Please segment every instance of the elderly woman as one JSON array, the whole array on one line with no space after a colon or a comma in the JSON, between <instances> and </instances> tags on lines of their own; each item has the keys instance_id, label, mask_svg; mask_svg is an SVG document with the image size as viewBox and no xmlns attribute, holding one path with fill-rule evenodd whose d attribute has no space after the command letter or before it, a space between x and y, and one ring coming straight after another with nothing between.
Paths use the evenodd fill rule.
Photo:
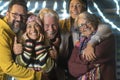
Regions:
<instances>
[{"instance_id":1,"label":"elderly woman","mask_svg":"<svg viewBox=\"0 0 120 80\"><path fill-rule=\"evenodd\" d=\"M88 42L95 34L98 28L98 26L102 26L103 25L99 23L98 19L96 19L96 16L87 12L84 12L80 14L79 15L75 22L78 27L76 28L78 28L80 33L81 33L81 35L79 39L79 43L75 44L75 46L72 53L71 57L70 57L68 65L69 65L69 70L72 76L76 77L79 80L116 80L115 73L115 42L114 37L115 36L111 35L107 38L98 44L96 45L94 54L95 54L96 57L95 60L91 61L88 61L86 58L86 53L83 52L83 51L86 47Z\"/></svg>"},{"instance_id":2,"label":"elderly woman","mask_svg":"<svg viewBox=\"0 0 120 80\"><path fill-rule=\"evenodd\" d=\"M72 75L69 75L68 65L68 61L70 57L74 46L77 41L78 41L79 37L80 34L75 30L77 29L74 29L74 25L75 19L79 14L85 11L87 11L87 0L69 0L68 6L69 10L68 8L70 16L71 17L65 18L67 19L60 20L61 37L60 51L59 49L60 53L58 59L58 66L62 69L65 74L65 75L68 79L65 80L73 80L71 76ZM94 46L99 43L99 42L103 40L111 35L111 32L108 27L105 26L107 25L102 25L104 26L99 26L99 29L98 29L96 34L92 37L90 41L88 42L87 47L84 51L84 53L88 53L86 55L91 55L90 57L88 56L87 57L88 60L93 60L95 59L94 50ZM107 30L108 32L106 33L105 31ZM102 30L102 35L101 33Z\"/></svg>"}]
</instances>

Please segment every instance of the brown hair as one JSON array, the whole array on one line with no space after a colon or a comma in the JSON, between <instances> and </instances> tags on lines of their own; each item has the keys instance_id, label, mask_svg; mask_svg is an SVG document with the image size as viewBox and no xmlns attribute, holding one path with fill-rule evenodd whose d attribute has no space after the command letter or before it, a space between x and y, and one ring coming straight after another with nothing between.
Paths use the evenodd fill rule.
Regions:
<instances>
[{"instance_id":1,"label":"brown hair","mask_svg":"<svg viewBox=\"0 0 120 80\"><path fill-rule=\"evenodd\" d=\"M27 13L28 9L26 5L26 1L24 0L11 0L8 6L8 11L10 11L13 6L13 5L17 4L22 6Z\"/></svg>"},{"instance_id":2,"label":"brown hair","mask_svg":"<svg viewBox=\"0 0 120 80\"><path fill-rule=\"evenodd\" d=\"M84 11L87 11L87 0L79 0L79 2L83 5ZM68 8L69 8L70 4L70 2L73 0L69 0L68 4ZM68 10L69 10L70 9L68 9Z\"/></svg>"}]
</instances>

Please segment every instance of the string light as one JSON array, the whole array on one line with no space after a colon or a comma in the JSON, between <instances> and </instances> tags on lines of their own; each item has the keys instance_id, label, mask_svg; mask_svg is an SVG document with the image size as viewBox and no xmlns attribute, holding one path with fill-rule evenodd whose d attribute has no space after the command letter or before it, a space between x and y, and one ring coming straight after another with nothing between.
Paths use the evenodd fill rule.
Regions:
<instances>
[{"instance_id":1,"label":"string light","mask_svg":"<svg viewBox=\"0 0 120 80\"><path fill-rule=\"evenodd\" d=\"M29 11L33 13L34 13L38 7L38 1L36 1L35 4L34 8L31 10Z\"/></svg>"},{"instance_id":2,"label":"string light","mask_svg":"<svg viewBox=\"0 0 120 80\"><path fill-rule=\"evenodd\" d=\"M27 7L30 7L30 1L27 2Z\"/></svg>"},{"instance_id":3,"label":"string light","mask_svg":"<svg viewBox=\"0 0 120 80\"><path fill-rule=\"evenodd\" d=\"M109 23L112 27L113 28L118 30L119 32L120 30L120 28L119 28L112 22L105 17L101 11L98 6L94 1L93 4L95 8L96 8L98 12L101 16L105 22Z\"/></svg>"},{"instance_id":4,"label":"string light","mask_svg":"<svg viewBox=\"0 0 120 80\"><path fill-rule=\"evenodd\" d=\"M119 5L117 0L112 0L115 2L117 10L116 9L116 14L119 15Z\"/></svg>"},{"instance_id":5,"label":"string light","mask_svg":"<svg viewBox=\"0 0 120 80\"><path fill-rule=\"evenodd\" d=\"M43 1L42 9L43 8L47 7L46 6L46 1Z\"/></svg>"},{"instance_id":6,"label":"string light","mask_svg":"<svg viewBox=\"0 0 120 80\"><path fill-rule=\"evenodd\" d=\"M9 3L9 1L5 2L1 7L0 5L0 10L1 12L4 8L5 10L5 7L7 7Z\"/></svg>"},{"instance_id":7,"label":"string light","mask_svg":"<svg viewBox=\"0 0 120 80\"><path fill-rule=\"evenodd\" d=\"M53 10L56 10L57 8L57 2L55 0Z\"/></svg>"},{"instance_id":8,"label":"string light","mask_svg":"<svg viewBox=\"0 0 120 80\"><path fill-rule=\"evenodd\" d=\"M69 17L69 13L68 15L66 7L66 3L67 2L63 1L63 8L62 13L63 11L62 15L59 16L64 19L65 18Z\"/></svg>"}]
</instances>

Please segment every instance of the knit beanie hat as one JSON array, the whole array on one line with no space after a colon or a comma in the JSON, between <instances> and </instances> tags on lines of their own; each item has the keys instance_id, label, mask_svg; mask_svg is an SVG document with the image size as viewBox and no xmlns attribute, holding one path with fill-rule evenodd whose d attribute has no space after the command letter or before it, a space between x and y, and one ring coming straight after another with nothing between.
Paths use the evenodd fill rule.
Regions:
<instances>
[{"instance_id":1,"label":"knit beanie hat","mask_svg":"<svg viewBox=\"0 0 120 80\"><path fill-rule=\"evenodd\" d=\"M31 22L35 22L38 23L42 28L42 23L40 19L41 18L39 18L35 15L30 15L27 20L26 24L30 23Z\"/></svg>"}]
</instances>

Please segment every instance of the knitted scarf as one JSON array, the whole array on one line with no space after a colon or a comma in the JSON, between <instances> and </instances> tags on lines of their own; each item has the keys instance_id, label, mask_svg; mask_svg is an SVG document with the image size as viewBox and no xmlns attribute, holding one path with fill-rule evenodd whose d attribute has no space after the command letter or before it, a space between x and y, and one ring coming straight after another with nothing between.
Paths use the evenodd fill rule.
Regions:
<instances>
[{"instance_id":1,"label":"knitted scarf","mask_svg":"<svg viewBox=\"0 0 120 80\"><path fill-rule=\"evenodd\" d=\"M99 66L95 68L94 68L90 71L83 75L78 78L77 80L100 80L100 71ZM89 40L91 39L92 35L96 34L95 33L94 31L94 33L89 36L90 37L81 36L79 40L81 41L76 45L80 44L79 45L79 47L78 45L80 52L79 54L82 54L82 52L86 47Z\"/></svg>"}]
</instances>

